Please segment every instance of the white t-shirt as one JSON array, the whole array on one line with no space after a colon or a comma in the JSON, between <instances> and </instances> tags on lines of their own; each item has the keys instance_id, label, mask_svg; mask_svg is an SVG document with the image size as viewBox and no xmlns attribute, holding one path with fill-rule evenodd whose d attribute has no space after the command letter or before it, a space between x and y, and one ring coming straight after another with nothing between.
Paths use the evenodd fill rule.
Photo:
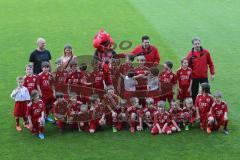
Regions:
<instances>
[{"instance_id":1,"label":"white t-shirt","mask_svg":"<svg viewBox=\"0 0 240 160\"><path fill-rule=\"evenodd\" d=\"M28 89L25 87L23 86L19 89L14 89L11 94L11 98L15 100L16 101L29 101L30 99L30 97Z\"/></svg>"},{"instance_id":2,"label":"white t-shirt","mask_svg":"<svg viewBox=\"0 0 240 160\"><path fill-rule=\"evenodd\" d=\"M124 85L125 91L136 91L136 87L137 81L135 79L131 78L130 78L127 76L125 76L124 81Z\"/></svg>"},{"instance_id":3,"label":"white t-shirt","mask_svg":"<svg viewBox=\"0 0 240 160\"><path fill-rule=\"evenodd\" d=\"M153 91L158 89L159 87L159 78L157 77L150 77L152 78L148 78L148 82L147 87L148 91Z\"/></svg>"}]
</instances>

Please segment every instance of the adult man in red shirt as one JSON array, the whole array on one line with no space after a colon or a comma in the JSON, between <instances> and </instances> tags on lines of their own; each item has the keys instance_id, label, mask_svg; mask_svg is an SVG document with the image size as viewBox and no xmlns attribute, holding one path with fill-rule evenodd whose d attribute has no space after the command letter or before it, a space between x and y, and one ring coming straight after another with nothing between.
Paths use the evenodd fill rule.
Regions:
<instances>
[{"instance_id":1,"label":"adult man in red shirt","mask_svg":"<svg viewBox=\"0 0 240 160\"><path fill-rule=\"evenodd\" d=\"M215 71L213 62L210 54L208 50L202 48L201 46L200 39L198 38L193 38L192 42L193 46L192 50L188 53L187 57L189 64L189 66L192 70L192 96L194 103L199 89L199 84L206 82L208 82L208 67L209 67L211 75L211 80L213 80L214 79Z\"/></svg>"},{"instance_id":2,"label":"adult man in red shirt","mask_svg":"<svg viewBox=\"0 0 240 160\"><path fill-rule=\"evenodd\" d=\"M137 46L131 53L132 55L136 57L137 56L141 55L145 56L146 62L145 61L145 66L149 67L150 69L153 66L158 65L160 61L160 55L157 48L155 46L151 45L150 44L150 40L149 36L146 35L142 37L142 44Z\"/></svg>"}]
</instances>

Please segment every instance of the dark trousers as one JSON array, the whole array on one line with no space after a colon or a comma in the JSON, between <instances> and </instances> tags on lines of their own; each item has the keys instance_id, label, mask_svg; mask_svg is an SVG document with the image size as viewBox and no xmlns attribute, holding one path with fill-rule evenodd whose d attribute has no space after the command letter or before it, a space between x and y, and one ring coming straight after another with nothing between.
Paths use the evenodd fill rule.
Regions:
<instances>
[{"instance_id":1,"label":"dark trousers","mask_svg":"<svg viewBox=\"0 0 240 160\"><path fill-rule=\"evenodd\" d=\"M192 89L191 87L192 93L192 97L194 103L196 98L196 97L198 94L199 88L199 84L206 82L208 83L208 78L193 78L192 81Z\"/></svg>"}]
</instances>

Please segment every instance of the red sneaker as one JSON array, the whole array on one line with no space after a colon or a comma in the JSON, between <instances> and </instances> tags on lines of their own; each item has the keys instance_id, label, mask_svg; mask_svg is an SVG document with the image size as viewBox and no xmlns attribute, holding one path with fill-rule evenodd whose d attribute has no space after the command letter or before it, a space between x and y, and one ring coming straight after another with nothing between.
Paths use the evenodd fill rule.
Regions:
<instances>
[{"instance_id":1,"label":"red sneaker","mask_svg":"<svg viewBox=\"0 0 240 160\"><path fill-rule=\"evenodd\" d=\"M28 129L30 129L29 124L24 124L24 127Z\"/></svg>"}]
</instances>

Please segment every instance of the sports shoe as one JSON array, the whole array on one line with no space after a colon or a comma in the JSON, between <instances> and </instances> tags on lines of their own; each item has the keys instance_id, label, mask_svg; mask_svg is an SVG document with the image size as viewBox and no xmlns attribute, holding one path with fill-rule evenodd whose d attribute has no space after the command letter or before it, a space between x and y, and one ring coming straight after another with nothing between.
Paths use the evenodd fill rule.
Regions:
<instances>
[{"instance_id":1,"label":"sports shoe","mask_svg":"<svg viewBox=\"0 0 240 160\"><path fill-rule=\"evenodd\" d=\"M112 127L113 134L114 133L118 132L116 131L118 130L114 127Z\"/></svg>"},{"instance_id":2,"label":"sports shoe","mask_svg":"<svg viewBox=\"0 0 240 160\"><path fill-rule=\"evenodd\" d=\"M224 129L223 131L225 135L228 135L229 133L227 129Z\"/></svg>"},{"instance_id":3,"label":"sports shoe","mask_svg":"<svg viewBox=\"0 0 240 160\"><path fill-rule=\"evenodd\" d=\"M30 128L29 125L30 124L24 124L24 127L28 129Z\"/></svg>"},{"instance_id":4,"label":"sports shoe","mask_svg":"<svg viewBox=\"0 0 240 160\"><path fill-rule=\"evenodd\" d=\"M53 124L54 120L50 117L48 117L44 120L46 120L46 122L52 122Z\"/></svg>"},{"instance_id":5,"label":"sports shoe","mask_svg":"<svg viewBox=\"0 0 240 160\"><path fill-rule=\"evenodd\" d=\"M41 140L45 139L45 135L43 133L39 133L41 134L38 134L38 136Z\"/></svg>"},{"instance_id":6,"label":"sports shoe","mask_svg":"<svg viewBox=\"0 0 240 160\"><path fill-rule=\"evenodd\" d=\"M189 125L186 125L185 128L186 131L190 130L189 129Z\"/></svg>"},{"instance_id":7,"label":"sports shoe","mask_svg":"<svg viewBox=\"0 0 240 160\"><path fill-rule=\"evenodd\" d=\"M207 127L207 133L210 134L211 132L211 128L209 127Z\"/></svg>"},{"instance_id":8,"label":"sports shoe","mask_svg":"<svg viewBox=\"0 0 240 160\"><path fill-rule=\"evenodd\" d=\"M21 130L23 129L19 126L16 126L16 130L19 132L23 131Z\"/></svg>"}]
</instances>

